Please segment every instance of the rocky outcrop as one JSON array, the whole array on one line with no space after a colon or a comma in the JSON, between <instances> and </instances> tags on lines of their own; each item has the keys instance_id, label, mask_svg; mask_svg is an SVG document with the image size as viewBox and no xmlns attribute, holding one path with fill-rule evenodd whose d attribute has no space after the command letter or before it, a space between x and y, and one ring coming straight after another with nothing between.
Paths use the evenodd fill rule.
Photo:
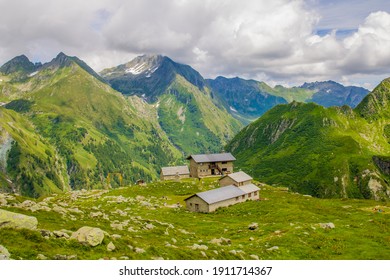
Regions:
<instances>
[{"instance_id":1,"label":"rocky outcrop","mask_svg":"<svg viewBox=\"0 0 390 280\"><path fill-rule=\"evenodd\" d=\"M6 228L23 229L36 230L38 223L38 221L36 217L29 216L12 212L0 209L0 228Z\"/></svg>"},{"instance_id":2,"label":"rocky outcrop","mask_svg":"<svg viewBox=\"0 0 390 280\"><path fill-rule=\"evenodd\" d=\"M104 238L104 231L99 228L95 228L87 226L84 226L72 234L71 238L76 240L81 243L85 245L91 246L93 247L101 244Z\"/></svg>"},{"instance_id":3,"label":"rocky outcrop","mask_svg":"<svg viewBox=\"0 0 390 280\"><path fill-rule=\"evenodd\" d=\"M381 157L375 156L374 155L373 160L375 163L384 174L389 175L390 175L390 158L385 158Z\"/></svg>"}]
</instances>

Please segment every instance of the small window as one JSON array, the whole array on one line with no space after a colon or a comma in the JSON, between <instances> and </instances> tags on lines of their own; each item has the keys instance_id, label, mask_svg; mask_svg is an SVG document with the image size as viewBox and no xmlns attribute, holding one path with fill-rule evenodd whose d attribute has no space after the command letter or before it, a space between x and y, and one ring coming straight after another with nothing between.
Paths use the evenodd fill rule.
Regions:
<instances>
[{"instance_id":1,"label":"small window","mask_svg":"<svg viewBox=\"0 0 390 280\"><path fill-rule=\"evenodd\" d=\"M191 208L192 207L192 203L190 203Z\"/></svg>"},{"instance_id":2,"label":"small window","mask_svg":"<svg viewBox=\"0 0 390 280\"><path fill-rule=\"evenodd\" d=\"M239 197L236 197L235 200L238 201L239 199Z\"/></svg>"},{"instance_id":3,"label":"small window","mask_svg":"<svg viewBox=\"0 0 390 280\"><path fill-rule=\"evenodd\" d=\"M251 197L251 193L250 194L249 192L248 197Z\"/></svg>"},{"instance_id":4,"label":"small window","mask_svg":"<svg viewBox=\"0 0 390 280\"><path fill-rule=\"evenodd\" d=\"M227 164L227 161L222 161L224 162L220 162L223 164Z\"/></svg>"},{"instance_id":5,"label":"small window","mask_svg":"<svg viewBox=\"0 0 390 280\"><path fill-rule=\"evenodd\" d=\"M245 199L245 195L242 195L242 199Z\"/></svg>"},{"instance_id":6,"label":"small window","mask_svg":"<svg viewBox=\"0 0 390 280\"><path fill-rule=\"evenodd\" d=\"M255 191L254 194L254 196L257 196L257 191Z\"/></svg>"}]
</instances>

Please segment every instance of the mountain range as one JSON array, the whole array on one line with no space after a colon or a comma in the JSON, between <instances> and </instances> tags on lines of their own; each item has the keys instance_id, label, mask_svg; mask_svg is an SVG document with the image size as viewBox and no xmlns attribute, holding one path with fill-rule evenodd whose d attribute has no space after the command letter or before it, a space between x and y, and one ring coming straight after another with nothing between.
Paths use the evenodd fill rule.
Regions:
<instances>
[{"instance_id":1,"label":"mountain range","mask_svg":"<svg viewBox=\"0 0 390 280\"><path fill-rule=\"evenodd\" d=\"M292 102L287 105L279 105L270 110L260 118L243 129L225 148L237 157L238 166L249 172L259 179L269 184L284 185L297 192L328 198L341 197L388 199L390 195L390 139L389 135L390 119L390 79L386 79L361 101L356 108L352 109L348 106L326 108L313 103L306 103Z\"/></svg>"},{"instance_id":2,"label":"mountain range","mask_svg":"<svg viewBox=\"0 0 390 280\"><path fill-rule=\"evenodd\" d=\"M237 78L204 79L198 72L189 66L175 62L167 57L159 55L143 55L127 63L97 73L80 59L60 53L56 58L45 64L30 62L26 56L18 56L0 67L0 115L0 189L35 196L72 189L97 188L120 185L120 181L115 179L108 184L106 177L111 173L121 173L124 177L124 183L129 184L138 179L156 180L161 166L183 164L186 156L192 153L220 152L226 148L237 154L239 166L250 170L258 178L267 182L285 184L286 180L279 180L275 174L286 169L275 168L280 162L271 160L280 157L280 161L285 161L290 153L284 155L271 146L294 125L301 123L313 130L322 129L310 118L313 114L328 115L321 121L333 123L331 117L340 115L336 121L340 126L333 129L331 134L337 134L341 125L352 121L341 116L351 114L360 120L353 125L367 127L361 115L375 116L370 112L380 106L373 101L363 109L356 105L369 93L364 88L346 87L331 81L305 84L299 87L288 88L281 86L271 87L262 82ZM249 131L260 131L254 126L260 123L263 131L268 131L276 140L263 146L253 147L244 134ZM261 171L256 164L258 149L268 148L269 157L264 162L272 171ZM351 195L348 188L343 192L336 190L329 194L321 191L309 192L310 186L294 189L322 196ZM378 162L383 165L384 154L365 147L370 141L357 141ZM303 146L299 147L311 158L316 152L321 158L322 149L312 150ZM374 127L380 125L388 135L390 129L376 118ZM282 149L295 149L294 141L286 141ZM254 134L251 139L256 142L263 136ZM385 178L381 175L375 179L383 185ZM295 114L292 122L282 119ZM388 118L386 108L380 119ZM381 140L376 144L386 148ZM364 165L359 162L359 173ZM298 137L311 136L309 132ZM311 176L303 176L311 182ZM271 131L277 125L276 133ZM302 107L302 112L294 111ZM278 117L280 122L273 123ZM325 108L312 102L331 108Z\"/></svg>"}]
</instances>

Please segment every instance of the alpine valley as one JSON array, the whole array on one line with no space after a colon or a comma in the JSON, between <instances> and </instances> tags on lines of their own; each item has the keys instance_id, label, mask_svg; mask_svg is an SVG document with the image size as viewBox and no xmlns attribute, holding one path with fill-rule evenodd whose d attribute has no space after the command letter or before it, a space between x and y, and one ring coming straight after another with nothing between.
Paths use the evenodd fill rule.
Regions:
<instances>
[{"instance_id":1,"label":"alpine valley","mask_svg":"<svg viewBox=\"0 0 390 280\"><path fill-rule=\"evenodd\" d=\"M161 166L184 164L186 156L190 154L231 151L237 159L237 165L260 181L287 187L295 191L322 197L344 197L386 199L390 197L389 184L390 127L389 114L389 81L385 80L370 94L363 88L347 87L331 81L310 83L297 87L269 86L263 82L234 78L205 79L194 69L162 55L143 55L127 63L97 73L80 59L61 53L49 63L33 63L24 55L12 59L0 68L0 191L18 193L26 196L35 197L71 190L104 188L109 184L116 188L121 182L116 177L107 184L106 179L110 173L122 173L124 185L130 185L140 178L148 182L157 180Z\"/></svg>"}]
</instances>

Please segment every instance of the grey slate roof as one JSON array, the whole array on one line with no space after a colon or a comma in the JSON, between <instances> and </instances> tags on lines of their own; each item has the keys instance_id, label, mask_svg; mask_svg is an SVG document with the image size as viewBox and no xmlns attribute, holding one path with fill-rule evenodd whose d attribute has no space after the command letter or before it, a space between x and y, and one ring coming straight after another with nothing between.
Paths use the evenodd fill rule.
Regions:
<instances>
[{"instance_id":1,"label":"grey slate roof","mask_svg":"<svg viewBox=\"0 0 390 280\"><path fill-rule=\"evenodd\" d=\"M255 185L253 184L246 184L248 185L244 185L239 187L237 187L246 193L247 194L253 192L261 190Z\"/></svg>"},{"instance_id":2,"label":"grey slate roof","mask_svg":"<svg viewBox=\"0 0 390 280\"><path fill-rule=\"evenodd\" d=\"M244 191L236 187L236 186L231 185L229 186L223 187L203 192L195 194L197 196L209 204L211 204L222 201L240 196L246 194ZM194 196L192 196L186 199L186 200L192 197Z\"/></svg>"},{"instance_id":3,"label":"grey slate roof","mask_svg":"<svg viewBox=\"0 0 390 280\"><path fill-rule=\"evenodd\" d=\"M236 160L234 156L230 153L221 153L217 154L207 154L191 155L186 158L189 159L193 158L195 162L199 163L212 162L231 161L232 161Z\"/></svg>"},{"instance_id":4,"label":"grey slate roof","mask_svg":"<svg viewBox=\"0 0 390 280\"><path fill-rule=\"evenodd\" d=\"M180 175L186 175L190 173L188 167L189 166L172 166L168 167L162 167L161 169L161 173L165 176L172 176L177 174Z\"/></svg>"},{"instance_id":5,"label":"grey slate roof","mask_svg":"<svg viewBox=\"0 0 390 280\"><path fill-rule=\"evenodd\" d=\"M237 172L226 175L227 176L233 179L234 181L238 182L242 182L246 181L254 179L253 178L244 172L242 171L238 171L240 172Z\"/></svg>"}]
</instances>

